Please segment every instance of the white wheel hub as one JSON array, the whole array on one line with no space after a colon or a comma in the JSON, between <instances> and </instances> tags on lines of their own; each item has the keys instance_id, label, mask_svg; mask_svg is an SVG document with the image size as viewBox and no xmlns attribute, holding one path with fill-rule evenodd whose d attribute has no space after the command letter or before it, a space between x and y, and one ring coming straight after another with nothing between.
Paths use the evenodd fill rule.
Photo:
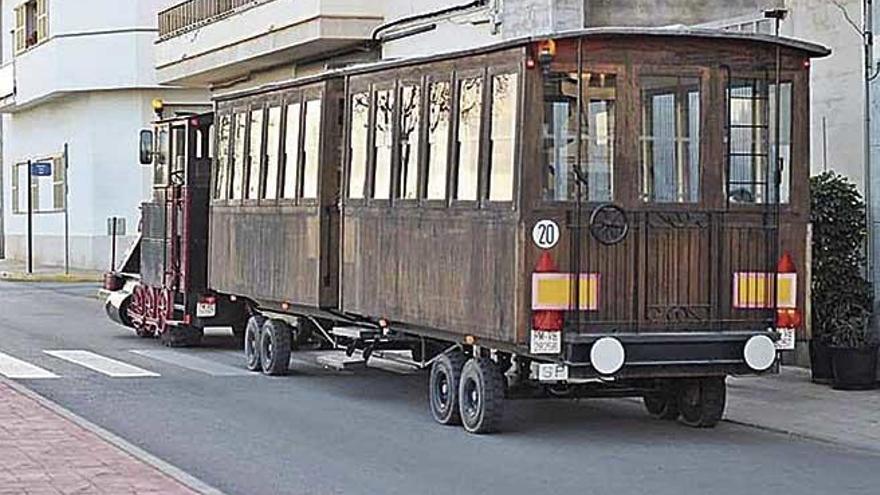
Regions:
<instances>
[{"instance_id":1,"label":"white wheel hub","mask_svg":"<svg viewBox=\"0 0 880 495\"><path fill-rule=\"evenodd\" d=\"M603 337L596 341L593 345L590 352L590 360L594 369L601 374L608 375L615 373L623 367L625 360L625 351L623 345L618 339L610 337Z\"/></svg>"}]
</instances>

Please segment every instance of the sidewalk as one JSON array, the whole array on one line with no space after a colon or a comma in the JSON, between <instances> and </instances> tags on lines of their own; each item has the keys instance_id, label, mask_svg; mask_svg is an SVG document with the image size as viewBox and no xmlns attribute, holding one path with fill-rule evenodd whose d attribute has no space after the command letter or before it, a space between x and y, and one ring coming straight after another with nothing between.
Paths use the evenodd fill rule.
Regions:
<instances>
[{"instance_id":1,"label":"sidewalk","mask_svg":"<svg viewBox=\"0 0 880 495\"><path fill-rule=\"evenodd\" d=\"M863 449L880 452L880 389L870 391L848 392L834 390L828 386L813 384L810 380L810 370L792 367L783 367L781 374L762 377L732 377L727 380L728 394L725 420L733 422Z\"/></svg>"},{"instance_id":2,"label":"sidewalk","mask_svg":"<svg viewBox=\"0 0 880 495\"><path fill-rule=\"evenodd\" d=\"M100 282L103 278L103 273L100 271L71 269L69 273L65 274L64 267L46 266L34 266L33 274L28 274L26 265L23 261L8 259L0 259L0 281L30 281L53 282Z\"/></svg>"},{"instance_id":3,"label":"sidewalk","mask_svg":"<svg viewBox=\"0 0 880 495\"><path fill-rule=\"evenodd\" d=\"M16 385L0 379L0 494L149 494L188 495L199 493L166 473L174 468L160 470L161 462L130 446L123 451L124 442L90 425ZM198 486L198 480L192 480L190 486ZM212 489L204 491L218 493Z\"/></svg>"}]
</instances>

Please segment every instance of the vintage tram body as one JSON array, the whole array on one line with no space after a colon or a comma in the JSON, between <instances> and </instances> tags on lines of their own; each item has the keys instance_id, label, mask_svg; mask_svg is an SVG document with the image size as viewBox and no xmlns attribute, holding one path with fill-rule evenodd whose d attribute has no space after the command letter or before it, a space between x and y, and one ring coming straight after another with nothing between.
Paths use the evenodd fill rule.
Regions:
<instances>
[{"instance_id":1,"label":"vintage tram body","mask_svg":"<svg viewBox=\"0 0 880 495\"><path fill-rule=\"evenodd\" d=\"M221 97L216 101L210 199L183 191L178 196L204 203L208 228L202 237L190 227L178 251L192 241L188 263L206 267L205 283L182 286L143 277L137 284L178 293L169 331L226 323L244 333L250 368L276 374L287 370L288 349L315 342L352 352L411 347L418 363L432 366L429 397L434 418L479 433L497 428L502 398L524 396L642 395L650 413L698 426L714 425L723 411L725 375L771 372L778 366L776 342L799 322L806 300L809 146L809 59L829 54L823 47L794 40L727 32L635 29L592 29L545 38L512 41L459 53L371 64Z\"/></svg>"}]
</instances>

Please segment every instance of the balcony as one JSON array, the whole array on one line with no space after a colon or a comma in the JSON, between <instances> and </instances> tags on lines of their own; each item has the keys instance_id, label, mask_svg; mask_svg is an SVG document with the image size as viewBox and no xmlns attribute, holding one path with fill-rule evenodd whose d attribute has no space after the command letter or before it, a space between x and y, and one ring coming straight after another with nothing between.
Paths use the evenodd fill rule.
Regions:
<instances>
[{"instance_id":1,"label":"balcony","mask_svg":"<svg viewBox=\"0 0 880 495\"><path fill-rule=\"evenodd\" d=\"M355 0L188 0L159 13L159 38L156 49L156 69L160 83L190 86L216 85L240 80L250 74L276 67L293 66L302 60L321 58L327 55L358 46L369 40L373 29L383 22L383 2L367 2Z\"/></svg>"}]
</instances>

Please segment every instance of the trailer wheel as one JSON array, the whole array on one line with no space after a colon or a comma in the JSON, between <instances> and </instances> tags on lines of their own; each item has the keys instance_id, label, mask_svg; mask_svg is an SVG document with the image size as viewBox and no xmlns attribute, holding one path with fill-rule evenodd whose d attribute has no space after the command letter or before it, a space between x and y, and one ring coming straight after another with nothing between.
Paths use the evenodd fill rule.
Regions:
<instances>
[{"instance_id":1,"label":"trailer wheel","mask_svg":"<svg viewBox=\"0 0 880 495\"><path fill-rule=\"evenodd\" d=\"M266 318L261 315L256 315L249 318L245 327L245 334L243 343L246 360L247 369L251 371L261 371L260 346L260 340L261 328Z\"/></svg>"},{"instance_id":2,"label":"trailer wheel","mask_svg":"<svg viewBox=\"0 0 880 495\"><path fill-rule=\"evenodd\" d=\"M726 392L725 377L709 377L699 379L687 380L682 383L678 399L678 405L681 415L679 419L681 423L692 427L707 428L714 427L722 418L726 401Z\"/></svg>"},{"instance_id":3,"label":"trailer wheel","mask_svg":"<svg viewBox=\"0 0 880 495\"><path fill-rule=\"evenodd\" d=\"M463 367L459 389L459 400L462 423L467 432L478 434L489 433L497 431L500 425L502 418L505 387L503 375L495 362L487 358L480 357L470 359Z\"/></svg>"},{"instance_id":4,"label":"trailer wheel","mask_svg":"<svg viewBox=\"0 0 880 495\"><path fill-rule=\"evenodd\" d=\"M269 319L263 324L260 337L260 359L263 373L272 376L284 375L288 372L291 350L291 334L289 326L285 323L279 320Z\"/></svg>"},{"instance_id":5,"label":"trailer wheel","mask_svg":"<svg viewBox=\"0 0 880 495\"><path fill-rule=\"evenodd\" d=\"M458 392L461 375L466 359L463 353L455 351L440 355L432 364L429 382L429 402L432 416L438 423L446 425L457 425L462 423L459 411Z\"/></svg>"},{"instance_id":6,"label":"trailer wheel","mask_svg":"<svg viewBox=\"0 0 880 495\"><path fill-rule=\"evenodd\" d=\"M670 391L650 394L643 396L643 402L648 414L657 419L670 420L674 420L678 418L680 414L678 403L678 399L676 395Z\"/></svg>"}]
</instances>

